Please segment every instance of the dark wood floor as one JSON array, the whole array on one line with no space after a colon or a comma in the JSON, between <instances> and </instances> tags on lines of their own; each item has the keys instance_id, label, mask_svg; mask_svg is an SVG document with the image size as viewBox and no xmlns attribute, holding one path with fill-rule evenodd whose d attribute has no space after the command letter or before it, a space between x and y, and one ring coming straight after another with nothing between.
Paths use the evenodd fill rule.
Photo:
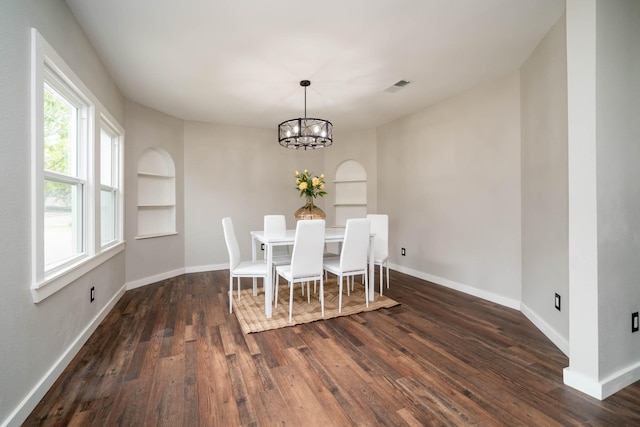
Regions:
<instances>
[{"instance_id":1,"label":"dark wood floor","mask_svg":"<svg viewBox=\"0 0 640 427\"><path fill-rule=\"evenodd\" d=\"M228 313L227 301L228 271L190 274L127 292L30 416L24 425L159 426L232 426L239 425L322 426L363 425L602 426L640 425L640 382L601 402L562 384L562 370L569 362L521 313L392 271L390 296L402 304L393 308L244 336L234 315Z\"/></svg>"}]
</instances>

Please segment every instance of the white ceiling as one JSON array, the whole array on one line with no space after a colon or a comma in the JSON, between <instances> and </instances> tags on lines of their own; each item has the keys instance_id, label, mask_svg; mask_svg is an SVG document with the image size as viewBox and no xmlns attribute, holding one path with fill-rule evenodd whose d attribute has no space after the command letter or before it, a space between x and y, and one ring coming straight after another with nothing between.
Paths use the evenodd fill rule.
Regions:
<instances>
[{"instance_id":1,"label":"white ceiling","mask_svg":"<svg viewBox=\"0 0 640 427\"><path fill-rule=\"evenodd\" d=\"M126 98L182 119L277 129L279 122L304 115L304 92L298 83L304 79L312 80L307 95L307 116L332 120L337 133L341 128L360 129L380 125L425 107L451 95L514 70L520 66L564 11L564 0L272 0L65 0ZM410 85L395 91L385 90L401 79L411 81Z\"/></svg>"}]
</instances>

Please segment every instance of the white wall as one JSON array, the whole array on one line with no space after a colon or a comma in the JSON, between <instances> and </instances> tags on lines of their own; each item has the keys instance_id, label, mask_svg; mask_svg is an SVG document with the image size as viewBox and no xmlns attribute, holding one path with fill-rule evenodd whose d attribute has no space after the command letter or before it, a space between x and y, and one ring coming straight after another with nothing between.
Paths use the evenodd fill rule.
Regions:
<instances>
[{"instance_id":1,"label":"white wall","mask_svg":"<svg viewBox=\"0 0 640 427\"><path fill-rule=\"evenodd\" d=\"M228 216L232 218L243 259L250 259L251 253L250 230L262 230L264 214L285 214L288 228L295 228L294 212L306 202L295 189L295 171L307 169L318 174L323 173L324 151L297 151L278 146L276 130L228 126L197 122L185 122L185 137L184 176L186 215L185 219L186 229L185 265L188 271L197 271L215 268L228 268L228 255L222 230L222 218ZM316 204L325 209L324 199L316 199Z\"/></svg>"},{"instance_id":2,"label":"white wall","mask_svg":"<svg viewBox=\"0 0 640 427\"><path fill-rule=\"evenodd\" d=\"M30 412L112 304L119 296L124 284L124 253L120 254L38 304L33 303L30 292L31 231L30 176L30 28L35 27L99 100L120 123L124 125L124 104L122 96L108 75L96 53L62 0L3 0L0 9L0 117L0 252L0 326L0 424L10 421L18 425ZM96 287L96 301L89 303L89 290L92 285Z\"/></svg>"},{"instance_id":3,"label":"white wall","mask_svg":"<svg viewBox=\"0 0 640 427\"><path fill-rule=\"evenodd\" d=\"M184 272L185 234L184 219L185 202L184 197L184 160L184 121L133 102L126 101L126 121L127 127L125 160L125 174L126 186L125 235L127 243L126 254L126 281L129 288L145 285ZM176 235L142 239L136 239L137 229L137 162L142 152L150 147L161 148L171 155L176 171Z\"/></svg>"},{"instance_id":4,"label":"white wall","mask_svg":"<svg viewBox=\"0 0 640 427\"><path fill-rule=\"evenodd\" d=\"M566 24L563 16L544 38L521 68L521 108L522 222L522 310L564 353L569 354L569 320L568 233L568 166L567 121L566 46ZM554 304L555 292L561 296L561 311L556 310Z\"/></svg>"},{"instance_id":5,"label":"white wall","mask_svg":"<svg viewBox=\"0 0 640 427\"><path fill-rule=\"evenodd\" d=\"M457 288L519 309L521 276L520 147L520 119L519 74L515 72L384 126L378 129L378 211L389 213L390 220L390 260L396 267L436 282ZM399 257L401 246L407 249L406 257Z\"/></svg>"}]
</instances>

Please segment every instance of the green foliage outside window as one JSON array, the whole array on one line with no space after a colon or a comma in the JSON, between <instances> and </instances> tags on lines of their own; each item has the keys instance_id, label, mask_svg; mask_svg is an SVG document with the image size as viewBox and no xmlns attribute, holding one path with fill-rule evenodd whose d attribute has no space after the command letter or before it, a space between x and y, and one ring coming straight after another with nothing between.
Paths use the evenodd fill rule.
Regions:
<instances>
[{"instance_id":1,"label":"green foliage outside window","mask_svg":"<svg viewBox=\"0 0 640 427\"><path fill-rule=\"evenodd\" d=\"M45 88L44 95L44 169L63 174L74 175L75 171L70 169L70 156L74 147L70 147L70 126L73 122L75 108ZM47 179L44 184L44 193L47 207L59 206L71 207L71 187L67 184Z\"/></svg>"}]
</instances>

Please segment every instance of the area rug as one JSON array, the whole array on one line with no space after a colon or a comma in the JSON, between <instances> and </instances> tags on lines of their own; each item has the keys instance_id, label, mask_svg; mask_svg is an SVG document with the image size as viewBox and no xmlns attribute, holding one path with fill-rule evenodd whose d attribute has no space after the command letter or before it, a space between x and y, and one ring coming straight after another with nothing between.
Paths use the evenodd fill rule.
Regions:
<instances>
[{"instance_id":1,"label":"area rug","mask_svg":"<svg viewBox=\"0 0 640 427\"><path fill-rule=\"evenodd\" d=\"M237 297L237 290L234 294L233 310L240 324L242 330L245 334L286 327L327 319L396 306L398 302L385 296L381 296L376 292L374 301L369 301L369 307L365 307L364 287L356 281L354 290L347 296L345 287L343 291L342 311L338 314L338 286L335 279L331 279L325 282L325 316L321 317L321 308L318 293L314 294L313 289L313 284L311 284L311 302L307 303L307 296L302 296L300 284L295 284L292 321L289 323L289 292L288 285L281 283L278 292L278 306L273 308L273 318L267 319L265 314L263 289L260 285L258 295L254 296L251 288L241 290L240 301Z\"/></svg>"}]
</instances>

